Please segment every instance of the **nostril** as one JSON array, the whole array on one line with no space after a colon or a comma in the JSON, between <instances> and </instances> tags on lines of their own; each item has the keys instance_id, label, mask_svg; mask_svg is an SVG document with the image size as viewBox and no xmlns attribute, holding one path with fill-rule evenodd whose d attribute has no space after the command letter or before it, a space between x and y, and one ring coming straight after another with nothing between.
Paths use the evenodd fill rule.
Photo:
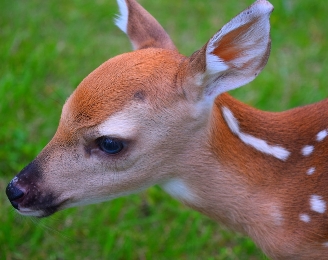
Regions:
<instances>
[{"instance_id":1,"label":"nostril","mask_svg":"<svg viewBox=\"0 0 328 260\"><path fill-rule=\"evenodd\" d=\"M9 184L6 189L6 194L9 200L12 202L19 199L20 198L24 196L24 192L12 184L12 182L10 183ZM17 204L16 202L15 205ZM13 206L16 208L14 205Z\"/></svg>"}]
</instances>

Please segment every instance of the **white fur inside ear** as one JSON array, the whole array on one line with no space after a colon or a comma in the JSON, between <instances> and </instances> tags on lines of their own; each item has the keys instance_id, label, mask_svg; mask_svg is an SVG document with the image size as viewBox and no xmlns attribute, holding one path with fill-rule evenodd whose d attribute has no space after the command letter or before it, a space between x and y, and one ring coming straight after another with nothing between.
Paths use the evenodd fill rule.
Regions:
<instances>
[{"instance_id":1,"label":"white fur inside ear","mask_svg":"<svg viewBox=\"0 0 328 260\"><path fill-rule=\"evenodd\" d=\"M119 7L120 14L115 18L115 22L116 26L118 26L123 32L127 34L127 30L128 18L129 13L127 5L125 0L117 0L117 3Z\"/></svg>"},{"instance_id":2,"label":"white fur inside ear","mask_svg":"<svg viewBox=\"0 0 328 260\"><path fill-rule=\"evenodd\" d=\"M209 74L215 74L219 72L225 71L230 67L219 57L215 55L211 54L211 52L207 53L206 52L206 56L207 72Z\"/></svg>"}]
</instances>

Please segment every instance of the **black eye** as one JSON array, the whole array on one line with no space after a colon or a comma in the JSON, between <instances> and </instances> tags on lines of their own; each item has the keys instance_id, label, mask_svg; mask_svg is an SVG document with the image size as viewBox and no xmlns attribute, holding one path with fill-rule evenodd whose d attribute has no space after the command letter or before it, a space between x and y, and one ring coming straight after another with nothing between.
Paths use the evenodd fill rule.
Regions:
<instances>
[{"instance_id":1,"label":"black eye","mask_svg":"<svg viewBox=\"0 0 328 260\"><path fill-rule=\"evenodd\" d=\"M106 153L111 154L117 154L124 148L124 144L122 141L118 140L108 137L101 137L97 139L98 144L100 149Z\"/></svg>"}]
</instances>

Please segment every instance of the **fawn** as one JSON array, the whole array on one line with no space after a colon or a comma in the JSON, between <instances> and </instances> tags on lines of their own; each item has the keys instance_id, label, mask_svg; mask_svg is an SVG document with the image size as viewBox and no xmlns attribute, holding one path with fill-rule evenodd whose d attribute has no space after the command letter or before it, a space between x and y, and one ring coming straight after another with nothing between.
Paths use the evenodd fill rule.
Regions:
<instances>
[{"instance_id":1,"label":"fawn","mask_svg":"<svg viewBox=\"0 0 328 260\"><path fill-rule=\"evenodd\" d=\"M274 259L328 259L328 216L327 212L328 190L327 159L325 153L328 149L328 99L314 104L279 113L263 112L237 101L225 92L241 86L253 80L265 66L270 52L270 27L269 18L274 6L265 0L259 0L231 20L200 49L188 57L179 54L171 39L157 21L134 0L118 0L120 15L116 21L117 26L128 35L135 50L109 59L85 78L65 103L57 130L53 138L37 157L10 182L6 190L7 195L14 208L22 215L45 217L65 208L104 201L139 191L156 184L178 200L235 230L249 235L267 255Z\"/></svg>"}]
</instances>

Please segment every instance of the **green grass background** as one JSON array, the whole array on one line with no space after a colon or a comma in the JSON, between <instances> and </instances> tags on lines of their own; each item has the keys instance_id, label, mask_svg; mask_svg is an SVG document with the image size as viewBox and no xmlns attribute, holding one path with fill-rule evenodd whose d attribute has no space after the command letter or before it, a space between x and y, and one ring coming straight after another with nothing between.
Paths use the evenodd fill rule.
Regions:
<instances>
[{"instance_id":1,"label":"green grass background","mask_svg":"<svg viewBox=\"0 0 328 260\"><path fill-rule=\"evenodd\" d=\"M13 210L5 196L5 188L10 179L38 154L55 132L63 103L68 96L85 76L108 58L130 50L130 44L126 36L113 25L113 18L117 11L115 0L28 0L2 0L0 4L0 233L0 259L233 259L266 259L250 239L229 231L198 213L190 210L167 195L156 186L142 193L100 204L66 210L48 218L39 220L20 216ZM231 93L237 98L251 105L265 110L278 111L318 101L328 96L328 53L328 6L325 0L272 0L275 10L271 17L272 31L272 51L267 67L253 83ZM188 56L202 46L222 26L252 2L248 0L174 0L140 0L143 6L154 15L168 32L182 53Z\"/></svg>"}]
</instances>

